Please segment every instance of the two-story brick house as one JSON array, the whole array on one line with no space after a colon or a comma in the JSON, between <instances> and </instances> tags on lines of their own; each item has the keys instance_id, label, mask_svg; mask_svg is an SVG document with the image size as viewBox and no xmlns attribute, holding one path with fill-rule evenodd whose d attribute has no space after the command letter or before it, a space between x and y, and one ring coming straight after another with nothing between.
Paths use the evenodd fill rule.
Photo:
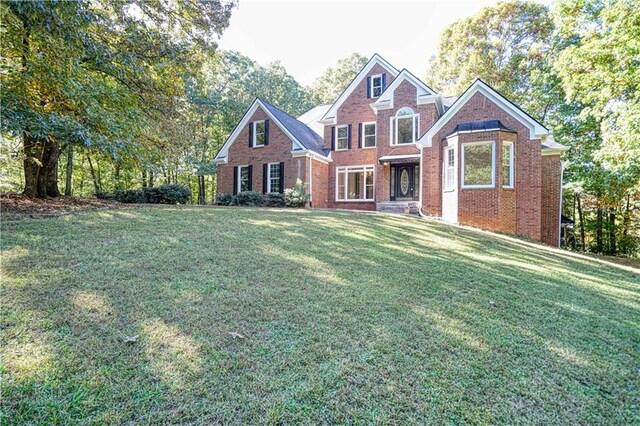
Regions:
<instances>
[{"instance_id":1,"label":"two-story brick house","mask_svg":"<svg viewBox=\"0 0 640 426\"><path fill-rule=\"evenodd\" d=\"M237 193L241 191L280 192L293 186L298 178L307 183L310 196L309 207L393 211L416 211L454 223L466 224L504 233L523 235L555 246L559 244L561 185L562 176L560 155L566 148L554 142L546 128L481 80L477 80L457 99L442 97L405 69L398 70L378 55L374 56L333 104L317 107L297 119L261 99L256 99L216 156L219 167L217 192Z\"/></svg>"}]
</instances>

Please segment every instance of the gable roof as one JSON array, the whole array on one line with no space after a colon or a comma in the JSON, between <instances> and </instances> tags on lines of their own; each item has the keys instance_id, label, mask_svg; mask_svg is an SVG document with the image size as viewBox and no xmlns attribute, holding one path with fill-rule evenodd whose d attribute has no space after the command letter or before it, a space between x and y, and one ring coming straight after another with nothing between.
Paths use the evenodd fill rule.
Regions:
<instances>
[{"instance_id":1,"label":"gable roof","mask_svg":"<svg viewBox=\"0 0 640 426\"><path fill-rule=\"evenodd\" d=\"M394 107L394 95L395 91L403 81L407 81L415 87L416 87L416 104L435 103L439 113L443 113L442 102L441 97L437 93L418 78L405 68L399 73L399 74L371 106L376 111L383 109L389 109Z\"/></svg>"},{"instance_id":2,"label":"gable roof","mask_svg":"<svg viewBox=\"0 0 640 426\"><path fill-rule=\"evenodd\" d=\"M355 89L360 82L371 70L376 64L380 65L395 77L399 74L398 70L376 53L362 69L324 115L320 121L326 124L331 124L336 122L337 111L342 104Z\"/></svg>"},{"instance_id":3,"label":"gable roof","mask_svg":"<svg viewBox=\"0 0 640 426\"><path fill-rule=\"evenodd\" d=\"M522 124L530 130L530 139L538 139L549 133L547 128L516 105L487 84L478 78L465 91L451 106L432 126L419 140L418 143L423 145L432 146L432 139L439 130L459 111L474 94L479 92L489 99L511 116L518 120Z\"/></svg>"},{"instance_id":4,"label":"gable roof","mask_svg":"<svg viewBox=\"0 0 640 426\"><path fill-rule=\"evenodd\" d=\"M228 163L228 148L233 144L244 127L258 108L262 108L272 121L278 125L282 130L292 141L292 152L300 153L309 152L327 157L327 153L323 149L323 140L321 136L316 133L307 126L280 109L269 103L257 97L248 109L225 142L213 161L217 163Z\"/></svg>"}]
</instances>

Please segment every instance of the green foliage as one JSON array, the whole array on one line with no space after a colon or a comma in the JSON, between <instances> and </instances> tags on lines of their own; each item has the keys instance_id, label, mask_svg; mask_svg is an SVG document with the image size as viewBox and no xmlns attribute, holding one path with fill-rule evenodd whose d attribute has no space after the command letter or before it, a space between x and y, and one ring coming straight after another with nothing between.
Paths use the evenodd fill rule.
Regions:
<instances>
[{"instance_id":1,"label":"green foliage","mask_svg":"<svg viewBox=\"0 0 640 426\"><path fill-rule=\"evenodd\" d=\"M161 204L185 204L189 202L192 196L190 188L183 185L173 184L166 184L155 187L144 187L140 189L117 190L111 195L101 191L96 194L97 198L107 199L111 198L123 203L138 203Z\"/></svg>"},{"instance_id":2,"label":"green foliage","mask_svg":"<svg viewBox=\"0 0 640 426\"><path fill-rule=\"evenodd\" d=\"M275 192L272 192L267 194L265 200L265 204L269 207L283 207L285 204L284 194L279 193Z\"/></svg>"},{"instance_id":3,"label":"green foliage","mask_svg":"<svg viewBox=\"0 0 640 426\"><path fill-rule=\"evenodd\" d=\"M145 203L146 201L145 195L142 189L129 189L125 190L118 190L114 191L113 198L117 201L123 203ZM99 193L103 196L103 193Z\"/></svg>"},{"instance_id":4,"label":"green foliage","mask_svg":"<svg viewBox=\"0 0 640 426\"><path fill-rule=\"evenodd\" d=\"M309 198L308 194L306 192L306 185L298 178L294 187L285 189L284 194L284 202L287 207L304 207L307 202Z\"/></svg>"},{"instance_id":5,"label":"green foliage","mask_svg":"<svg viewBox=\"0 0 640 426\"><path fill-rule=\"evenodd\" d=\"M215 199L215 203L218 205L227 206L236 204L236 198L233 194L229 193L217 193Z\"/></svg>"},{"instance_id":6,"label":"green foliage","mask_svg":"<svg viewBox=\"0 0 640 426\"><path fill-rule=\"evenodd\" d=\"M314 105L333 103L348 86L355 77L367 63L369 59L355 52L345 58L339 59L335 67L328 67L311 85L308 89L311 100Z\"/></svg>"},{"instance_id":7,"label":"green foliage","mask_svg":"<svg viewBox=\"0 0 640 426\"><path fill-rule=\"evenodd\" d=\"M248 206L262 206L264 203L264 199L262 194L258 192L254 191L243 191L238 193L236 197L236 201L237 205Z\"/></svg>"}]
</instances>

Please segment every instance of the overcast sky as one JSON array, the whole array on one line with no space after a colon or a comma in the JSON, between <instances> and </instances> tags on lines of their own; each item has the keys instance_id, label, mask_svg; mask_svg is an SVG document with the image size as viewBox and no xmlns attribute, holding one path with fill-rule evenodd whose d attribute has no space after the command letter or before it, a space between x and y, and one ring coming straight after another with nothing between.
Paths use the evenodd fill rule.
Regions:
<instances>
[{"instance_id":1,"label":"overcast sky","mask_svg":"<svg viewBox=\"0 0 640 426\"><path fill-rule=\"evenodd\" d=\"M302 85L308 85L329 66L334 66L338 60L354 51L369 57L376 52L399 69L406 68L423 79L429 57L435 54L439 35L444 28L458 19L472 15L485 6L496 3L489 0L462 1L292 1L240 0L238 7L233 11L229 27L218 42L221 49L238 51L263 65L278 59L291 75ZM550 0L538 0L548 4Z\"/></svg>"}]
</instances>

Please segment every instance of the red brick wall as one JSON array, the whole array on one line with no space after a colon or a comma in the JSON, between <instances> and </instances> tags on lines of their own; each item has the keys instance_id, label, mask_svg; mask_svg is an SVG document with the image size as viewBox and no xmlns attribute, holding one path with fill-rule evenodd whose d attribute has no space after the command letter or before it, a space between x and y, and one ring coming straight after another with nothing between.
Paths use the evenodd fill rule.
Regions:
<instances>
[{"instance_id":1,"label":"red brick wall","mask_svg":"<svg viewBox=\"0 0 640 426\"><path fill-rule=\"evenodd\" d=\"M458 123L498 119L507 127L516 131L515 147L515 206L516 218L515 233L539 240L541 235L541 149L540 140L529 140L529 129L480 93L475 93L469 100L443 127L434 137L432 147L426 147L423 151L423 162L425 169L423 176L423 211L427 214L441 216L442 155L445 136L450 133ZM496 205L492 213L488 209L487 205L477 206L478 211L486 215L495 213L496 218L503 214L507 217L512 210L506 204L500 207ZM459 217L470 218L473 212L464 212L459 208ZM512 230L512 223L507 227ZM480 192L486 190L474 190Z\"/></svg>"},{"instance_id":2,"label":"red brick wall","mask_svg":"<svg viewBox=\"0 0 640 426\"><path fill-rule=\"evenodd\" d=\"M313 208L328 208L328 188L327 184L328 178L329 165L315 160L309 160L312 164L311 169L311 173L313 185L311 189L313 196Z\"/></svg>"},{"instance_id":3,"label":"red brick wall","mask_svg":"<svg viewBox=\"0 0 640 426\"><path fill-rule=\"evenodd\" d=\"M269 126L269 145L262 147L254 148L248 146L248 125L245 126L229 149L228 156L228 164L219 164L217 183L217 191L232 193L234 178L233 174L234 166L247 165L253 165L252 190L262 193L263 163L274 163L284 162L284 188L293 188L298 177L304 182L307 180L307 157L292 158L291 154L292 146L292 141L272 119ZM248 122L269 119L268 115L259 107Z\"/></svg>"},{"instance_id":4,"label":"red brick wall","mask_svg":"<svg viewBox=\"0 0 640 426\"><path fill-rule=\"evenodd\" d=\"M562 168L560 155L542 156L542 205L541 228L541 241L552 246L559 247L559 242L560 199L561 198Z\"/></svg>"}]
</instances>

